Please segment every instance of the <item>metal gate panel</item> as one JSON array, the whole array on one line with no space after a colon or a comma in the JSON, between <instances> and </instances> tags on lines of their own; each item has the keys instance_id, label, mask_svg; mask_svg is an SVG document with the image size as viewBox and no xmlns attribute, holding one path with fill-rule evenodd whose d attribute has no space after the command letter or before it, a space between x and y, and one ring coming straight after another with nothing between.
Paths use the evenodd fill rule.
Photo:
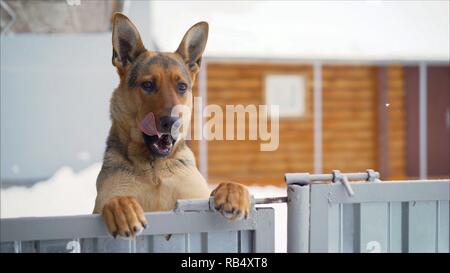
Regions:
<instances>
[{"instance_id":1,"label":"metal gate panel","mask_svg":"<svg viewBox=\"0 0 450 273\"><path fill-rule=\"evenodd\" d=\"M188 233L186 239L187 244L187 248L188 248L190 253L201 253L205 252L205 250L203 246L204 245L203 240L203 233L198 233L200 232L196 233Z\"/></svg>"},{"instance_id":2,"label":"metal gate panel","mask_svg":"<svg viewBox=\"0 0 450 273\"><path fill-rule=\"evenodd\" d=\"M388 235L389 231L388 208L388 203L375 202L373 203L364 203L360 204L360 209L359 236L359 251L357 251L361 253L368 252L387 252L388 250L389 240Z\"/></svg>"},{"instance_id":3,"label":"metal gate panel","mask_svg":"<svg viewBox=\"0 0 450 273\"><path fill-rule=\"evenodd\" d=\"M167 235L160 235L148 236L150 240L148 240L150 248L150 252L155 253L177 253L190 252L186 245L186 240L187 234L169 234Z\"/></svg>"},{"instance_id":4,"label":"metal gate panel","mask_svg":"<svg viewBox=\"0 0 450 273\"><path fill-rule=\"evenodd\" d=\"M438 233L437 231L438 239L438 252L442 253L446 253L450 252L450 231L449 233L450 227L450 202L448 201L438 201L439 206L438 209Z\"/></svg>"},{"instance_id":5,"label":"metal gate panel","mask_svg":"<svg viewBox=\"0 0 450 273\"><path fill-rule=\"evenodd\" d=\"M343 204L343 221L342 229L343 227L342 236L343 243L341 252L348 253L354 253L357 248L358 250L358 244L359 244L358 240L355 240L355 232L357 232L359 226L357 226L359 217L359 204Z\"/></svg>"},{"instance_id":6,"label":"metal gate panel","mask_svg":"<svg viewBox=\"0 0 450 273\"><path fill-rule=\"evenodd\" d=\"M343 224L342 217L342 204L338 204L329 207L329 214L328 218L329 224L328 235L330 244L328 246L329 251L334 252L341 252L342 248L342 242L341 238L342 232L342 222Z\"/></svg>"},{"instance_id":7,"label":"metal gate panel","mask_svg":"<svg viewBox=\"0 0 450 273\"><path fill-rule=\"evenodd\" d=\"M405 248L405 252L434 252L436 249L436 222L437 218L436 211L436 202L432 201L428 201L416 202L414 201L405 203L405 232L405 238L407 237Z\"/></svg>"},{"instance_id":8,"label":"metal gate panel","mask_svg":"<svg viewBox=\"0 0 450 273\"><path fill-rule=\"evenodd\" d=\"M443 201L422 201L420 202L409 202L404 205L407 212L405 216L408 226L407 232L408 242L404 247L407 252L448 252L449 248L449 212L449 202Z\"/></svg>"},{"instance_id":9,"label":"metal gate panel","mask_svg":"<svg viewBox=\"0 0 450 273\"><path fill-rule=\"evenodd\" d=\"M254 232L250 230L243 230L239 231L238 237L239 245L238 243L239 251L237 252L242 253L249 253L254 252L253 247L253 241L252 239L254 235ZM275 241L271 242L274 243L274 242Z\"/></svg>"},{"instance_id":10,"label":"metal gate panel","mask_svg":"<svg viewBox=\"0 0 450 273\"><path fill-rule=\"evenodd\" d=\"M355 195L351 195L341 183L314 183L302 186L294 184L289 185L288 195L295 191L299 197L301 191L309 191L309 225L305 217L299 217L303 223L288 218L288 229L297 229L298 234L306 229L298 225L307 225L309 243L307 251L314 252L449 252L449 212L450 180L427 180L419 181L354 182L350 184ZM288 210L302 203L291 196L288 202ZM295 248L289 248L289 242L305 241L288 238L288 249L295 252ZM302 206L296 211L305 210ZM295 214L291 212L289 216Z\"/></svg>"},{"instance_id":11,"label":"metal gate panel","mask_svg":"<svg viewBox=\"0 0 450 273\"><path fill-rule=\"evenodd\" d=\"M222 252L229 253L238 253L238 231L229 231L227 232L209 232L207 235L207 251L205 252L212 253Z\"/></svg>"},{"instance_id":12,"label":"metal gate panel","mask_svg":"<svg viewBox=\"0 0 450 273\"><path fill-rule=\"evenodd\" d=\"M389 222L388 233L388 242L389 240L388 248L388 252L393 253L398 253L402 252L402 202L388 202L388 213L389 217L388 218Z\"/></svg>"},{"instance_id":13,"label":"metal gate panel","mask_svg":"<svg viewBox=\"0 0 450 273\"><path fill-rule=\"evenodd\" d=\"M168 212L156 212L146 213L148 226L135 240L115 239L109 236L101 216L97 215L68 216L56 217L38 217L1 219L0 248L1 252L146 252L274 252L274 209L265 207L253 209L248 218L235 221L229 221L215 211L207 209L211 200L197 200L193 201L184 201L185 207L189 207L189 211L179 210ZM201 207L199 211L194 210Z\"/></svg>"}]
</instances>

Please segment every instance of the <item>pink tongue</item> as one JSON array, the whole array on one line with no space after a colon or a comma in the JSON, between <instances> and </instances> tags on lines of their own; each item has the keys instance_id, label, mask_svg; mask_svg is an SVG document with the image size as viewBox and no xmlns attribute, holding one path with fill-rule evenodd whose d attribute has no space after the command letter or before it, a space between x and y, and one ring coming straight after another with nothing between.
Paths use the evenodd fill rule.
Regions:
<instances>
[{"instance_id":1,"label":"pink tongue","mask_svg":"<svg viewBox=\"0 0 450 273\"><path fill-rule=\"evenodd\" d=\"M156 126L154 114L151 112L147 114L141 122L140 127L141 131L147 135L150 136L158 135L156 136L160 137L161 135Z\"/></svg>"}]
</instances>

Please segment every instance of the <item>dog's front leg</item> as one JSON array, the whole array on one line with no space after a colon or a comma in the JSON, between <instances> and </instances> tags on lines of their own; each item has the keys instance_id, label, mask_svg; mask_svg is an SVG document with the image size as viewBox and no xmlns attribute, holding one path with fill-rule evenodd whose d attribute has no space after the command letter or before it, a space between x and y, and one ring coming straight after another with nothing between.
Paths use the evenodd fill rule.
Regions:
<instances>
[{"instance_id":1,"label":"dog's front leg","mask_svg":"<svg viewBox=\"0 0 450 273\"><path fill-rule=\"evenodd\" d=\"M118 235L123 237L127 237L134 236L145 228L146 228L146 221L143 210L141 206L138 202L135 197L129 196L115 196L110 198L104 206L102 213L109 232L113 235L114 239Z\"/></svg>"},{"instance_id":2,"label":"dog's front leg","mask_svg":"<svg viewBox=\"0 0 450 273\"><path fill-rule=\"evenodd\" d=\"M230 182L225 182L227 183L222 183L215 189L211 192L211 196L213 196L215 201L215 208L226 218L231 220L242 219L244 216L246 219L250 212L251 202L250 195L248 189L244 185L236 183Z\"/></svg>"}]
</instances>

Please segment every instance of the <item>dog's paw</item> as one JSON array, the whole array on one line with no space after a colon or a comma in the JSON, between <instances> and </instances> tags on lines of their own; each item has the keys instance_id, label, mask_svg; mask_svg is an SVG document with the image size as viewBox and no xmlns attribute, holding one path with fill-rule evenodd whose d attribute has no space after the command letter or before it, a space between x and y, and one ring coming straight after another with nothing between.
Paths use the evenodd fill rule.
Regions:
<instances>
[{"instance_id":1,"label":"dog's paw","mask_svg":"<svg viewBox=\"0 0 450 273\"><path fill-rule=\"evenodd\" d=\"M119 234L119 236L128 238L133 237L141 232L147 225L143 210L141 206L135 198L130 196L115 196L110 199L103 207L103 216L109 232L115 239Z\"/></svg>"},{"instance_id":2,"label":"dog's paw","mask_svg":"<svg viewBox=\"0 0 450 273\"><path fill-rule=\"evenodd\" d=\"M221 183L217 188L212 191L211 196L214 196L215 208L226 218L232 220L242 219L244 216L246 219L250 212L251 202L250 194L245 186L237 183L227 182L229 183Z\"/></svg>"}]
</instances>

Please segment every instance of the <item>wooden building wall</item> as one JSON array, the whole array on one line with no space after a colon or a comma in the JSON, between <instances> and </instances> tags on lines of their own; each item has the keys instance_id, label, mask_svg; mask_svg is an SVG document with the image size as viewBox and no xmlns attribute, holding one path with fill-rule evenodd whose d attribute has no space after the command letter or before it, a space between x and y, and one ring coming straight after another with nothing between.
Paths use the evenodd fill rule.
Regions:
<instances>
[{"instance_id":1,"label":"wooden building wall","mask_svg":"<svg viewBox=\"0 0 450 273\"><path fill-rule=\"evenodd\" d=\"M279 147L275 152L260 152L260 141L208 141L208 172L210 182L219 182L225 180L237 181L247 184L265 184L284 185L283 176L286 172L314 172L313 135L313 69L311 65L289 64L208 63L207 70L208 104L219 104L225 113L225 105L249 104L264 105L264 77L268 74L300 74L306 76L306 115L300 118L280 118L280 138ZM378 66L359 66L325 65L323 69L323 172L329 172L335 168L345 172L362 171L368 168L378 169L379 159L377 144L377 108ZM388 67L388 99L390 103L388 114L390 120L389 125L388 142L389 152L387 156L390 173L393 177L403 177L405 172L404 110L401 67ZM198 141L191 141L191 146L198 159ZM199 94L196 87L193 95Z\"/></svg>"},{"instance_id":2,"label":"wooden building wall","mask_svg":"<svg viewBox=\"0 0 450 273\"><path fill-rule=\"evenodd\" d=\"M390 104L388 114L388 145L389 179L406 179L406 165L407 158L406 153L407 149L406 142L406 97L404 83L403 67L399 66L393 66L388 68L388 100Z\"/></svg>"},{"instance_id":3,"label":"wooden building wall","mask_svg":"<svg viewBox=\"0 0 450 273\"><path fill-rule=\"evenodd\" d=\"M376 119L377 100L376 99L376 81L375 68L366 66L324 66L323 75L323 171L328 173L335 169L345 172L363 170L377 167L376 130L377 126Z\"/></svg>"}]
</instances>

